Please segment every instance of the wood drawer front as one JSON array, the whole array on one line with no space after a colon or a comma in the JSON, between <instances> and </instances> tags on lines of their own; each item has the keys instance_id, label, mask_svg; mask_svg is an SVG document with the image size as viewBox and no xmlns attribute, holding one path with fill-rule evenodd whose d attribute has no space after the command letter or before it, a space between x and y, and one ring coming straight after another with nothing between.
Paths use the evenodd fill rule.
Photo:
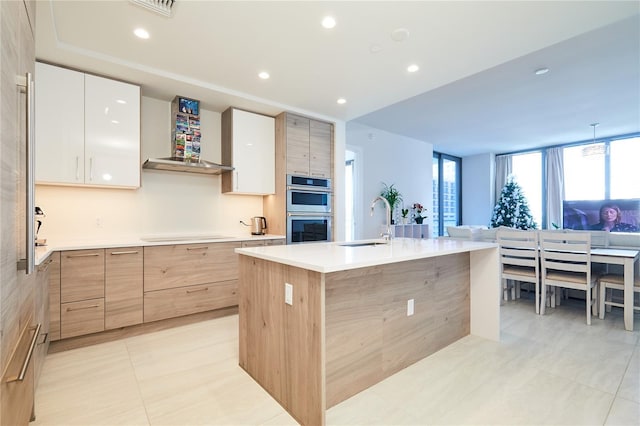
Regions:
<instances>
[{"instance_id":1,"label":"wood drawer front","mask_svg":"<svg viewBox=\"0 0 640 426\"><path fill-rule=\"evenodd\" d=\"M20 336L11 358L7 362L7 368L3 376L0 381L0 394L1 398L0 409L2 425L27 425L31 416L34 399L34 388L35 384L34 375L34 357L28 362L26 373L23 381L13 381L20 373L28 354L29 348L33 338L34 327L28 326L20 331Z\"/></svg>"},{"instance_id":2,"label":"wood drawer front","mask_svg":"<svg viewBox=\"0 0 640 426\"><path fill-rule=\"evenodd\" d=\"M78 302L65 303L61 305L61 339L103 331L104 331L104 298L100 298Z\"/></svg>"},{"instance_id":3,"label":"wood drawer front","mask_svg":"<svg viewBox=\"0 0 640 426\"><path fill-rule=\"evenodd\" d=\"M144 323L149 322L217 309L225 307L234 306L238 304L237 288L237 280L231 280L229 281L219 282L179 288L147 292L144 295Z\"/></svg>"},{"instance_id":4,"label":"wood drawer front","mask_svg":"<svg viewBox=\"0 0 640 426\"><path fill-rule=\"evenodd\" d=\"M61 255L61 302L65 303L91 299L104 298L104 249L96 249L94 250L82 250L64 251Z\"/></svg>"},{"instance_id":5,"label":"wood drawer front","mask_svg":"<svg viewBox=\"0 0 640 426\"><path fill-rule=\"evenodd\" d=\"M60 276L60 252L54 252L51 256L52 262L49 267L49 298L50 320L49 332L50 341L60 340L60 299L61 295Z\"/></svg>"},{"instance_id":6,"label":"wood drawer front","mask_svg":"<svg viewBox=\"0 0 640 426\"><path fill-rule=\"evenodd\" d=\"M165 246L145 247L144 252L144 292L188 286L212 282L234 280L238 278L238 255L233 251L242 245L238 242L228 242L230 243L190 244Z\"/></svg>"},{"instance_id":7,"label":"wood drawer front","mask_svg":"<svg viewBox=\"0 0 640 426\"><path fill-rule=\"evenodd\" d=\"M110 329L139 324L143 322L143 247L127 247L115 249L107 249L105 253L105 329Z\"/></svg>"}]
</instances>

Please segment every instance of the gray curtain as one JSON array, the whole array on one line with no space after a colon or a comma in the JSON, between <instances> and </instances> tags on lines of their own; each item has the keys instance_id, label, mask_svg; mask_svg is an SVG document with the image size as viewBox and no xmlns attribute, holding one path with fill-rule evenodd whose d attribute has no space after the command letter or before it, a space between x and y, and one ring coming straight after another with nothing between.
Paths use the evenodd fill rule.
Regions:
<instances>
[{"instance_id":1,"label":"gray curtain","mask_svg":"<svg viewBox=\"0 0 640 426\"><path fill-rule=\"evenodd\" d=\"M545 169L547 188L547 209L546 213L547 219L547 229L553 229L553 223L561 228L563 221L563 214L562 205L564 198L564 178L563 155L563 148L551 148L546 150L546 171Z\"/></svg>"},{"instance_id":2,"label":"gray curtain","mask_svg":"<svg viewBox=\"0 0 640 426\"><path fill-rule=\"evenodd\" d=\"M494 205L495 205L499 199L502 190L507 181L507 177L512 174L512 155L501 155L495 157L495 182Z\"/></svg>"}]
</instances>

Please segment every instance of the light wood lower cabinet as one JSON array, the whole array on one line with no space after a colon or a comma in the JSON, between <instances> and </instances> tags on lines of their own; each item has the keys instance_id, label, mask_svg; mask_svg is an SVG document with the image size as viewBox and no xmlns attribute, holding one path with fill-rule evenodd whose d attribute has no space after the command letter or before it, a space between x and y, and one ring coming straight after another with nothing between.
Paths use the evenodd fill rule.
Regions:
<instances>
[{"instance_id":1,"label":"light wood lower cabinet","mask_svg":"<svg viewBox=\"0 0 640 426\"><path fill-rule=\"evenodd\" d=\"M37 339L34 354L34 365L35 385L37 386L48 350L50 339L50 327L49 280L52 267L56 257L53 253L38 266L36 276L35 305L35 323L41 325Z\"/></svg>"},{"instance_id":2,"label":"light wood lower cabinet","mask_svg":"<svg viewBox=\"0 0 640 426\"><path fill-rule=\"evenodd\" d=\"M223 243L186 244L175 245L144 247L144 288L145 292L213 282L237 279L238 275L238 257L234 250L242 245L236 242L225 242Z\"/></svg>"},{"instance_id":3,"label":"light wood lower cabinet","mask_svg":"<svg viewBox=\"0 0 640 426\"><path fill-rule=\"evenodd\" d=\"M61 306L61 339L104 331L104 298L96 299L86 300L77 302L63 303Z\"/></svg>"},{"instance_id":4,"label":"light wood lower cabinet","mask_svg":"<svg viewBox=\"0 0 640 426\"><path fill-rule=\"evenodd\" d=\"M52 254L48 272L50 306L50 340L58 340L149 322L233 306L237 305L238 257L234 250L242 246L285 244L283 239L199 244L183 244L143 247L130 247L65 251Z\"/></svg>"},{"instance_id":5,"label":"light wood lower cabinet","mask_svg":"<svg viewBox=\"0 0 640 426\"><path fill-rule=\"evenodd\" d=\"M91 299L104 298L104 249L94 249L92 250L81 250L63 251L61 254L61 303L65 303Z\"/></svg>"},{"instance_id":6,"label":"light wood lower cabinet","mask_svg":"<svg viewBox=\"0 0 640 426\"><path fill-rule=\"evenodd\" d=\"M60 340L60 326L61 328L60 317L61 303L60 299L61 295L60 276L60 252L55 252L51 254L51 263L49 266L49 301L50 323L49 332L50 341L55 341Z\"/></svg>"},{"instance_id":7,"label":"light wood lower cabinet","mask_svg":"<svg viewBox=\"0 0 640 426\"><path fill-rule=\"evenodd\" d=\"M229 281L217 282L191 286L147 292L145 292L144 298L144 322L148 322L217 309L236 305L238 304L237 293L237 280L231 280Z\"/></svg>"},{"instance_id":8,"label":"light wood lower cabinet","mask_svg":"<svg viewBox=\"0 0 640 426\"><path fill-rule=\"evenodd\" d=\"M107 249L105 256L105 329L111 329L143 323L143 247L127 247L127 248Z\"/></svg>"}]
</instances>

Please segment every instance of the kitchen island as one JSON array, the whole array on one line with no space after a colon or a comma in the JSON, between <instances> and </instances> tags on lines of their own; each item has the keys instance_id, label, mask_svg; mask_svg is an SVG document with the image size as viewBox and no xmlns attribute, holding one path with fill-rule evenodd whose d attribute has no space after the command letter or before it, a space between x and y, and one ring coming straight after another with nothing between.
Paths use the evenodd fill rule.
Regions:
<instances>
[{"instance_id":1,"label":"kitchen island","mask_svg":"<svg viewBox=\"0 0 640 426\"><path fill-rule=\"evenodd\" d=\"M372 241L345 243L321 243L235 249L240 255L239 298L239 364L262 386L301 424L311 425L325 424L325 410L469 334L499 341L499 312L500 290L498 245L490 243L436 239L396 239L388 244Z\"/></svg>"}]
</instances>

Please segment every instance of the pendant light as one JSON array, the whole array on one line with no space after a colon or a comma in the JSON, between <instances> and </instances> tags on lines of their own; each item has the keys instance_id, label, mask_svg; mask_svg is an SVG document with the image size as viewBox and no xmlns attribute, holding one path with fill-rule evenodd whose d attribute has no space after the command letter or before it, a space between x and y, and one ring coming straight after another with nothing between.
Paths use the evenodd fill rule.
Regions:
<instances>
[{"instance_id":1,"label":"pendant light","mask_svg":"<svg viewBox=\"0 0 640 426\"><path fill-rule=\"evenodd\" d=\"M582 150L582 156L584 157L598 155L603 155L605 149L604 144L596 145L596 138L595 131L596 133L596 128L600 123L595 122L590 124L593 129L593 135L592 144L585 146Z\"/></svg>"}]
</instances>

